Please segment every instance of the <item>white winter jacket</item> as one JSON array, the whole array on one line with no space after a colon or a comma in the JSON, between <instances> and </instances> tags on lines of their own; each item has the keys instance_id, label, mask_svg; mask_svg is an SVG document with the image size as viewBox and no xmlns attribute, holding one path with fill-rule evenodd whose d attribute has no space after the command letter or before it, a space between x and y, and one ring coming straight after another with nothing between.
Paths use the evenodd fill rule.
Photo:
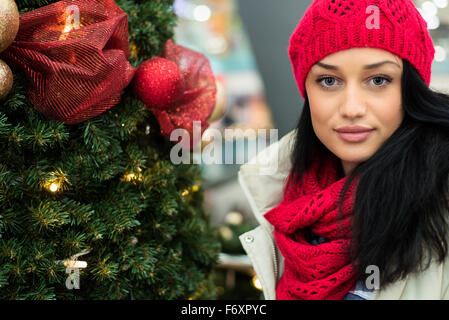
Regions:
<instances>
[{"instance_id":1,"label":"white winter jacket","mask_svg":"<svg viewBox=\"0 0 449 320\"><path fill-rule=\"evenodd\" d=\"M276 300L276 286L283 272L284 260L274 240L273 227L262 215L279 204L283 197L283 189L291 166L290 155L293 145L295 130L292 130L279 141L270 145L247 163L241 166L238 174L239 182L249 202L255 216L260 225L254 229L242 234L239 238L245 251L251 260L262 287L265 299ZM418 274L410 274L403 280L398 281L380 290L374 290L373 300L437 299L449 300L449 257L440 265L434 260L429 268Z\"/></svg>"}]
</instances>

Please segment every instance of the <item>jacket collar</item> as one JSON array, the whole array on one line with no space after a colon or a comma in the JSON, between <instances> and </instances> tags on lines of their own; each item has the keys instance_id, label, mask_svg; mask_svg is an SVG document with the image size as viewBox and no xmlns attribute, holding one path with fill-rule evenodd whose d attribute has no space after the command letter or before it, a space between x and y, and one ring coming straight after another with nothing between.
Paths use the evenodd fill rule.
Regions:
<instances>
[{"instance_id":1,"label":"jacket collar","mask_svg":"<svg viewBox=\"0 0 449 320\"><path fill-rule=\"evenodd\" d=\"M248 200L255 217L261 226L272 233L274 227L262 216L267 212L276 206L282 201L283 195L283 191L291 166L290 156L293 145L296 130L292 130L277 142L270 145L261 151L248 162L242 165L238 173L238 178L241 186Z\"/></svg>"}]
</instances>

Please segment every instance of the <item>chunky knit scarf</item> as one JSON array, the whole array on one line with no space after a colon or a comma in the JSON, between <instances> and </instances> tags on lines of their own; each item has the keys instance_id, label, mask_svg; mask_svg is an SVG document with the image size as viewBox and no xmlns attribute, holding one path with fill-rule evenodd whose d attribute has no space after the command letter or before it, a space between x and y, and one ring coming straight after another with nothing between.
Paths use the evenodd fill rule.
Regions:
<instances>
[{"instance_id":1,"label":"chunky knit scarf","mask_svg":"<svg viewBox=\"0 0 449 320\"><path fill-rule=\"evenodd\" d=\"M303 175L303 183L284 188L284 197L279 205L267 212L264 216L274 227L275 240L284 258L284 272L276 288L276 299L281 300L311 300L342 299L356 283L355 273L350 263L349 245L351 237L351 232L353 200L357 178L352 182L346 192L342 208L342 220L338 210L339 194L345 182L348 177L339 178L339 160L334 154L328 157L316 158L311 166ZM309 242L311 235L321 236L327 240L323 243L314 245Z\"/></svg>"}]
</instances>

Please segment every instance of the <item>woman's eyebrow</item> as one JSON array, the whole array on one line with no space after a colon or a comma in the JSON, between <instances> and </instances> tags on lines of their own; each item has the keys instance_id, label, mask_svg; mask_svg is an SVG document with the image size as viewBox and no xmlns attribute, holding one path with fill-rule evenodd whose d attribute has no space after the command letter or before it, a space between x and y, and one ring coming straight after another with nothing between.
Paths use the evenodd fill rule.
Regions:
<instances>
[{"instance_id":1,"label":"woman's eyebrow","mask_svg":"<svg viewBox=\"0 0 449 320\"><path fill-rule=\"evenodd\" d=\"M401 67L396 63L395 62L386 60L386 61L379 62L374 64L364 66L363 70L364 69L373 69L388 63L391 64L395 65L399 68ZM317 62L316 64L321 67L326 69L333 70L338 70L340 69L336 66L331 65L322 63L323 62Z\"/></svg>"}]
</instances>

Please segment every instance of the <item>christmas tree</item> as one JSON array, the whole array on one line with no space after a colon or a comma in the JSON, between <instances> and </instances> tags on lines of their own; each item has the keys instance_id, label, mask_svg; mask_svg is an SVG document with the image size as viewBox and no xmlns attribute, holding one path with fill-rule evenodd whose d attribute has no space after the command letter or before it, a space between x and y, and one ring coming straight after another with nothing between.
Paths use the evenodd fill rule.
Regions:
<instances>
[{"instance_id":1,"label":"christmas tree","mask_svg":"<svg viewBox=\"0 0 449 320\"><path fill-rule=\"evenodd\" d=\"M0 46L0 57L11 70L13 82L4 77L3 85L11 83L0 104L0 299L213 299L217 296L212 275L220 249L217 232L209 226L208 216L202 206L201 170L196 164L172 164L170 153L173 143L163 134L161 116L135 95L127 63L137 69L143 62L158 56L172 37L177 18L173 11L173 1L161 0L142 1L134 0L59 0L66 7L73 4L80 7L81 28L74 32L89 34L95 32L95 39L105 34L112 38L103 49L110 49L100 62L114 54L114 62L125 56L116 47L126 47L129 40L129 57L104 79L94 79L108 84L116 92L105 95L88 109L80 110L75 103L77 91L88 92L95 82L77 80L71 84L73 91L59 92L53 84L46 86L38 72L54 72L51 68L37 70L37 62L58 63L65 70L74 70L70 62L88 52L59 30L61 37L68 40L64 50L52 56L45 35L52 36L57 22L50 19L40 22L40 27L27 32L39 41L40 55L33 56L34 61L16 58L25 52L18 40L7 49ZM35 22L40 15L53 14L55 0L16 0L17 9L21 16L30 12L28 19ZM51 110L55 99L72 99L65 109ZM92 19L102 19L111 24L91 23L84 13L94 3ZM15 66L23 61L27 64L22 68ZM105 107L99 111L95 109L100 103ZM61 82L74 80L66 76ZM127 25L121 12L126 13ZM15 1L5 0L10 5Z\"/></svg>"}]
</instances>

